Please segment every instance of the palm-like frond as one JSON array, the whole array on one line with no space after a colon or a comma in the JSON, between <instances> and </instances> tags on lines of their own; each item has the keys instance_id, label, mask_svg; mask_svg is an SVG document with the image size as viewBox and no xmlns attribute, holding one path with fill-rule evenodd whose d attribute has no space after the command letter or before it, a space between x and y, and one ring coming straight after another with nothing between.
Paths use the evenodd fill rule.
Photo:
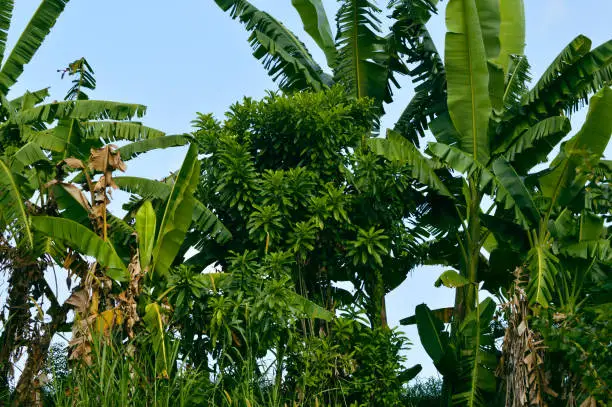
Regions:
<instances>
[{"instance_id":1,"label":"palm-like frond","mask_svg":"<svg viewBox=\"0 0 612 407\"><path fill-rule=\"evenodd\" d=\"M169 136L150 138L125 145L118 149L123 160L126 161L136 157L143 153L157 149L163 149L171 147L183 146L189 143L192 140L190 135L171 135Z\"/></svg>"},{"instance_id":2,"label":"palm-like frond","mask_svg":"<svg viewBox=\"0 0 612 407\"><path fill-rule=\"evenodd\" d=\"M428 0L398 0L390 3L389 7L394 8L390 18L395 20L391 28L390 38L394 40L398 47L398 52L406 58L406 63L417 66L407 72L417 84L415 95L400 117L394 128L398 132L413 142L418 145L418 136L424 136L424 132L428 127L428 122L440 113L446 110L446 79L444 65L426 26L432 14L437 13L436 1Z\"/></svg>"},{"instance_id":3,"label":"palm-like frond","mask_svg":"<svg viewBox=\"0 0 612 407\"><path fill-rule=\"evenodd\" d=\"M12 13L14 5L14 0L5 0L0 3L0 64L3 59L6 46L7 39L12 17Z\"/></svg>"},{"instance_id":4,"label":"palm-like frond","mask_svg":"<svg viewBox=\"0 0 612 407\"><path fill-rule=\"evenodd\" d=\"M527 57L523 55L512 55L510 58L510 62L505 83L505 90L503 98L503 104L506 110L510 110L518 106L522 98L526 93L528 89L527 85L531 78L529 70L530 70L530 66Z\"/></svg>"},{"instance_id":5,"label":"palm-like frond","mask_svg":"<svg viewBox=\"0 0 612 407\"><path fill-rule=\"evenodd\" d=\"M379 16L381 11L373 2L366 0L343 0L336 17L337 25L337 46L339 55L337 67L334 72L336 80L344 85L348 92L355 97L372 97L379 106L384 101L390 102L387 89L387 69L388 55L385 48L385 40L379 35L381 23Z\"/></svg>"},{"instance_id":6,"label":"palm-like frond","mask_svg":"<svg viewBox=\"0 0 612 407\"><path fill-rule=\"evenodd\" d=\"M285 26L267 13L260 10L245 0L215 0L221 9L230 12L231 17L244 23L247 31L251 32L249 41L254 51L253 55L258 59L261 59L270 76L279 83L279 87L284 90L305 90L309 89L320 90L332 84L331 78L323 72L319 65L315 62L303 43Z\"/></svg>"},{"instance_id":7,"label":"palm-like frond","mask_svg":"<svg viewBox=\"0 0 612 407\"><path fill-rule=\"evenodd\" d=\"M368 144L374 153L381 155L390 161L396 161L410 166L412 176L422 184L427 186L448 197L452 197L444 183L435 172L436 167L432 161L422 155L420 151L409 141L396 132L389 131L386 139L376 138L372 138L368 140Z\"/></svg>"},{"instance_id":8,"label":"palm-like frond","mask_svg":"<svg viewBox=\"0 0 612 407\"><path fill-rule=\"evenodd\" d=\"M587 54L591 46L591 40L581 34L568 44L553 61L542 75L532 90L528 94L526 97L526 102L532 103L539 97L540 93L544 90L564 72L568 70L570 66Z\"/></svg>"},{"instance_id":9,"label":"palm-like frond","mask_svg":"<svg viewBox=\"0 0 612 407\"><path fill-rule=\"evenodd\" d=\"M515 137L511 138L496 151L501 154L510 162L511 162L519 174L526 175L534 166L547 160L548 155L559 142L568 134L571 129L571 124L568 118L564 116L553 116L541 121Z\"/></svg>"},{"instance_id":10,"label":"palm-like frond","mask_svg":"<svg viewBox=\"0 0 612 407\"><path fill-rule=\"evenodd\" d=\"M118 102L94 100L79 100L75 101L66 101L42 105L24 110L18 113L16 120L17 124L23 125L39 121L50 123L56 120L66 119L87 120L126 120L136 117L142 117L146 112L146 107L143 105L122 103Z\"/></svg>"},{"instance_id":11,"label":"palm-like frond","mask_svg":"<svg viewBox=\"0 0 612 407\"><path fill-rule=\"evenodd\" d=\"M546 111L571 113L575 111L588 101L588 97L612 81L612 40L606 42L595 48L589 52L590 40L584 38L584 44L580 51L572 54L565 60L558 62L559 66L550 77L544 76L527 96L523 102L523 108L537 115L544 107ZM550 69L558 66L553 64Z\"/></svg>"},{"instance_id":12,"label":"palm-like frond","mask_svg":"<svg viewBox=\"0 0 612 407\"><path fill-rule=\"evenodd\" d=\"M24 67L32 58L64 9L69 0L42 0L42 1L26 27L9 55L4 62L0 71L0 93L6 95L10 87L16 82L23 71Z\"/></svg>"},{"instance_id":13,"label":"palm-like frond","mask_svg":"<svg viewBox=\"0 0 612 407\"><path fill-rule=\"evenodd\" d=\"M81 126L83 137L90 139L102 140L106 143L110 143L118 141L138 141L157 138L165 136L165 132L152 128L148 127L136 122L84 122Z\"/></svg>"}]
</instances>

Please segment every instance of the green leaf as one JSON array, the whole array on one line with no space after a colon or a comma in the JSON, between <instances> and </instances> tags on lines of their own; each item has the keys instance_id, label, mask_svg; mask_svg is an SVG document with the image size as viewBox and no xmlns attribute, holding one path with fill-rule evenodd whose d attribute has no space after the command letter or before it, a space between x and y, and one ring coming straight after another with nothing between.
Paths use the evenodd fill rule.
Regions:
<instances>
[{"instance_id":1,"label":"green leaf","mask_svg":"<svg viewBox=\"0 0 612 407\"><path fill-rule=\"evenodd\" d=\"M303 43L296 38L295 34L284 25L267 13L259 10L249 2L245 0L214 0L223 11L230 10L230 14L233 19L238 19L245 24L246 30L251 32L249 41L254 51L253 55L258 59L262 60L265 68L275 81L279 81L279 87L283 90L320 90L332 84L331 78L323 72L319 65L315 62Z\"/></svg>"},{"instance_id":2,"label":"green leaf","mask_svg":"<svg viewBox=\"0 0 612 407\"><path fill-rule=\"evenodd\" d=\"M540 215L532 198L522 179L518 175L512 166L503 158L499 158L493 162L493 170L498 182L502 185L507 192L512 198L511 203L512 207L517 208L530 223L534 229L538 224L540 219Z\"/></svg>"},{"instance_id":3,"label":"green leaf","mask_svg":"<svg viewBox=\"0 0 612 407\"><path fill-rule=\"evenodd\" d=\"M386 139L376 138L371 138L366 141L373 152L384 157L390 161L394 161L409 165L411 170L412 177L417 180L422 184L432 188L441 194L447 196L452 197L444 183L435 172L436 169L431 161L422 155L420 151L410 142L393 130L388 130Z\"/></svg>"},{"instance_id":4,"label":"green leaf","mask_svg":"<svg viewBox=\"0 0 612 407\"><path fill-rule=\"evenodd\" d=\"M86 120L126 120L136 117L143 117L146 111L146 107L138 104L130 104L118 102L94 100L71 100L46 104L23 110L17 114L16 122L21 125L33 123L39 121L51 123L57 120L65 119Z\"/></svg>"},{"instance_id":5,"label":"green leaf","mask_svg":"<svg viewBox=\"0 0 612 407\"><path fill-rule=\"evenodd\" d=\"M22 193L20 186L25 184L26 180L19 174L14 173L6 161L0 157L0 208L4 222L9 223L15 222L16 227L21 239L17 239L18 244L22 241L30 248L34 248L34 237L30 225L29 215L26 206L26 200Z\"/></svg>"},{"instance_id":6,"label":"green leaf","mask_svg":"<svg viewBox=\"0 0 612 407\"><path fill-rule=\"evenodd\" d=\"M39 161L50 161L47 157L36 143L29 142L18 150L14 155L15 159L22 165L25 167L29 166Z\"/></svg>"},{"instance_id":7,"label":"green leaf","mask_svg":"<svg viewBox=\"0 0 612 407\"><path fill-rule=\"evenodd\" d=\"M156 216L151 202L147 200L139 209L136 215L136 231L138 236L139 252L140 266L142 270L146 270L150 263L155 240L156 226Z\"/></svg>"},{"instance_id":8,"label":"green leaf","mask_svg":"<svg viewBox=\"0 0 612 407\"><path fill-rule=\"evenodd\" d=\"M32 107L37 104L45 100L49 95L49 88L45 88L40 90L32 92L27 91L21 96L10 101L10 105L17 110L21 110Z\"/></svg>"},{"instance_id":9,"label":"green leaf","mask_svg":"<svg viewBox=\"0 0 612 407\"><path fill-rule=\"evenodd\" d=\"M161 221L153 253L152 270L160 275L165 276L178 253L192 220L195 201L194 194L198 183L200 163L197 156L197 148L196 144L191 144L181 168L172 187Z\"/></svg>"},{"instance_id":10,"label":"green leaf","mask_svg":"<svg viewBox=\"0 0 612 407\"><path fill-rule=\"evenodd\" d=\"M0 72L0 93L6 95L9 89L17 80L23 71L24 67L32 58L54 25L58 17L63 11L69 0L43 0L19 38L8 57L5 59ZM3 16L5 25L8 16L10 25L10 11L9 14Z\"/></svg>"},{"instance_id":11,"label":"green leaf","mask_svg":"<svg viewBox=\"0 0 612 407\"><path fill-rule=\"evenodd\" d=\"M422 344L428 354L435 363L440 362L446 351L447 345L441 335L442 331L444 330L444 326L442 322L436 318L429 308L425 304L421 304L416 307L415 312L418 332Z\"/></svg>"},{"instance_id":12,"label":"green leaf","mask_svg":"<svg viewBox=\"0 0 612 407\"><path fill-rule=\"evenodd\" d=\"M489 152L488 127L492 107L489 95L489 77L486 52L476 4L476 0L450 0L447 7L446 21L448 31L446 35L445 50L445 63L448 86L448 108L453 123L461 136L460 145L462 150L472 155L476 161L484 163L488 162Z\"/></svg>"},{"instance_id":13,"label":"green leaf","mask_svg":"<svg viewBox=\"0 0 612 407\"><path fill-rule=\"evenodd\" d=\"M373 2L366 0L343 0L336 17L337 25L338 64L335 70L335 76L339 82L343 84L349 93L355 97L371 97L378 106L382 105L383 100L389 102L387 88L388 71L387 67L388 55L385 51L383 38L379 35L381 22L378 17L380 10Z\"/></svg>"},{"instance_id":14,"label":"green leaf","mask_svg":"<svg viewBox=\"0 0 612 407\"><path fill-rule=\"evenodd\" d=\"M587 180L589 168L593 167L600 159L612 135L612 88L606 87L601 90L591 98L589 109L585 122L579 132L568 141L562 148L560 153L551 164L552 171L547 173L539 179L542 192L551 202L550 211L556 205L563 205L569 202L584 186Z\"/></svg>"},{"instance_id":15,"label":"green leaf","mask_svg":"<svg viewBox=\"0 0 612 407\"><path fill-rule=\"evenodd\" d=\"M405 370L398 375L398 380L399 378L400 383L406 383L415 378L422 370L422 365L418 364L414 366Z\"/></svg>"},{"instance_id":16,"label":"green leaf","mask_svg":"<svg viewBox=\"0 0 612 407\"><path fill-rule=\"evenodd\" d=\"M476 5L481 32L487 60L493 60L499 56L500 52L500 27L501 23L500 18L500 0L476 0Z\"/></svg>"},{"instance_id":17,"label":"green leaf","mask_svg":"<svg viewBox=\"0 0 612 407\"><path fill-rule=\"evenodd\" d=\"M305 314L308 318L313 319L321 319L329 322L333 319L334 315L333 313L309 300L302 296L291 290L286 290L285 294L290 301L292 301L299 310Z\"/></svg>"},{"instance_id":18,"label":"green leaf","mask_svg":"<svg viewBox=\"0 0 612 407\"><path fill-rule=\"evenodd\" d=\"M552 116L541 121L499 147L497 151L501 152L506 159L513 165L519 174L525 175L536 165L547 161L548 155L552 150L571 130L571 124L569 119L564 116Z\"/></svg>"},{"instance_id":19,"label":"green leaf","mask_svg":"<svg viewBox=\"0 0 612 407\"><path fill-rule=\"evenodd\" d=\"M101 138L106 143L111 143L124 140L133 141L147 140L165 136L165 132L145 126L140 123L130 122L86 122L81 124L82 131L84 138L100 140Z\"/></svg>"},{"instance_id":20,"label":"green leaf","mask_svg":"<svg viewBox=\"0 0 612 407\"><path fill-rule=\"evenodd\" d=\"M168 376L168 355L166 351L165 336L165 329L162 316L161 307L155 302L146 305L143 320L152 337L153 347L156 354L162 353L160 355L156 355L156 369L158 374ZM162 359L163 363L159 366L159 360Z\"/></svg>"},{"instance_id":21,"label":"green leaf","mask_svg":"<svg viewBox=\"0 0 612 407\"><path fill-rule=\"evenodd\" d=\"M14 5L14 0L6 0L0 3L0 61L4 60L4 55L8 33L11 23L12 14Z\"/></svg>"},{"instance_id":22,"label":"green leaf","mask_svg":"<svg viewBox=\"0 0 612 407\"><path fill-rule=\"evenodd\" d=\"M447 270L442 273L435 282L434 285L435 287L439 287L442 285L449 288L457 288L462 287L468 284L470 284L469 280L454 270Z\"/></svg>"},{"instance_id":23,"label":"green leaf","mask_svg":"<svg viewBox=\"0 0 612 407\"><path fill-rule=\"evenodd\" d=\"M450 323L454 312L454 307L447 307L443 308L431 310L432 314L438 319L444 323ZM416 316L414 315L400 320L400 325L413 325L417 323Z\"/></svg>"},{"instance_id":24,"label":"green leaf","mask_svg":"<svg viewBox=\"0 0 612 407\"><path fill-rule=\"evenodd\" d=\"M103 266L107 268L106 274L113 279L119 281L125 281L129 278L127 270L125 265L111 244L103 240L88 228L72 220L60 218L44 216L33 216L31 220L33 227L38 230L53 238L61 240L71 246L76 250L85 255L93 257Z\"/></svg>"},{"instance_id":25,"label":"green leaf","mask_svg":"<svg viewBox=\"0 0 612 407\"><path fill-rule=\"evenodd\" d=\"M525 46L525 14L523 0L500 0L500 13L501 21L499 37L500 41L500 51L496 63L502 66L504 72L509 73L510 55L523 55Z\"/></svg>"},{"instance_id":26,"label":"green leaf","mask_svg":"<svg viewBox=\"0 0 612 407\"><path fill-rule=\"evenodd\" d=\"M165 201L168 197L171 191L171 185L163 182L142 178L125 176L123 177L113 177L114 181L121 190L138 195L145 199L160 199ZM199 201L195 201L192 220L199 231L212 235L218 243L222 244L230 240L233 235L222 223L206 206ZM201 244L204 242L197 242L196 246Z\"/></svg>"},{"instance_id":27,"label":"green leaf","mask_svg":"<svg viewBox=\"0 0 612 407\"><path fill-rule=\"evenodd\" d=\"M569 67L589 52L591 45L591 40L582 35L579 35L570 42L561 52L549 66L540 78L534 87L526 97L525 103L534 103L542 91L549 87L562 73L569 69Z\"/></svg>"},{"instance_id":28,"label":"green leaf","mask_svg":"<svg viewBox=\"0 0 612 407\"><path fill-rule=\"evenodd\" d=\"M305 30L323 51L327 60L328 66L333 68L336 63L337 54L331 29L328 18L321 0L292 0L292 4L298 12L302 20Z\"/></svg>"},{"instance_id":29,"label":"green leaf","mask_svg":"<svg viewBox=\"0 0 612 407\"><path fill-rule=\"evenodd\" d=\"M548 238L541 239L534 235L534 243L528 254L527 261L530 272L530 278L527 291L530 305L537 304L547 309L552 297L551 291L554 287L554 278L558 271L557 265L559 261L555 255L551 251L551 244Z\"/></svg>"},{"instance_id":30,"label":"green leaf","mask_svg":"<svg viewBox=\"0 0 612 407\"><path fill-rule=\"evenodd\" d=\"M170 135L172 136L157 137L134 142L123 146L118 149L123 160L127 161L143 153L157 149L163 149L171 147L183 146L187 144L191 141L191 137L187 135Z\"/></svg>"}]
</instances>

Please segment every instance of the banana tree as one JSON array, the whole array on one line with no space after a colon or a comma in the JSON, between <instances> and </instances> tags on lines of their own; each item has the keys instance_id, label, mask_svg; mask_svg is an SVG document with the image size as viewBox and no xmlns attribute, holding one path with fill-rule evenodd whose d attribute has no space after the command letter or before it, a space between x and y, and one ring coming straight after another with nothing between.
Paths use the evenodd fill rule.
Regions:
<instances>
[{"instance_id":1,"label":"banana tree","mask_svg":"<svg viewBox=\"0 0 612 407\"><path fill-rule=\"evenodd\" d=\"M612 41L590 51L590 41L579 36L557 58L532 90L527 90L528 65L523 54L524 38L524 23L514 24L512 18L524 15L521 1L486 1L452 0L447 7L447 33L445 46L446 110L441 110L429 125L438 142L429 145L427 151L434 159L430 162L397 133L391 132L386 140L374 140L370 142L374 149L389 158L405 162L412 167L413 177L445 196L450 187L444 188L442 178L449 178L440 165L463 174L462 188L454 193L455 207L458 217L444 225L434 226L453 240L455 234L449 235L451 229L460 231L454 244L444 239L432 245L438 253L430 262L447 264L458 270L443 274L438 283L457 288L455 306L450 314L447 309L428 313L428 320L445 315L452 324L452 345L447 352L456 355L470 355L468 365L459 361L451 368L446 367L446 389L454 394L452 399L455 403L471 405L482 404L484 395L496 387L492 373L496 360L488 356L477 339L479 328L471 330L468 341L461 339L468 320L480 327L487 326L490 321L480 320L482 306L477 299L480 281L493 286L512 276L489 270L503 252L493 252L491 233L513 223L524 226L538 224L538 213L521 184L508 182L510 175L515 180L525 175L536 165L544 161L552 149L570 130L569 120L560 114L571 109L594 90L602 88L609 77L612 60ZM484 195L493 197L494 205L486 212L481 209ZM519 238L512 242L529 251L528 238ZM484 249L491 253L489 260L481 253ZM509 163L517 171L511 171L502 163ZM419 322L418 318L410 318L408 322ZM440 363L440 355L436 353L435 361ZM421 336L424 342L432 339ZM494 208L494 216L489 215Z\"/></svg>"},{"instance_id":2,"label":"banana tree","mask_svg":"<svg viewBox=\"0 0 612 407\"><path fill-rule=\"evenodd\" d=\"M325 61L317 64L307 48L290 29L266 12L259 9L246 0L214 0L223 11L228 11L233 19L238 19L250 33L249 41L254 51L253 55L261 61L268 72L284 91L320 90L335 84L342 84L351 96L372 98L378 107L393 101L393 87L400 87L395 76L408 74L419 79L427 68L430 55L429 49L433 44L425 25L436 9L437 0L396 0L389 3L388 7L392 14L393 26L389 35L382 35L382 24L383 12L374 1L358 0L343 0L337 13L335 38L322 0L292 0L293 5L300 16L304 29L325 55ZM409 70L406 64L416 62L421 66L414 70ZM325 64L332 70L331 76L324 69ZM419 98L424 99L425 93L421 92Z\"/></svg>"}]
</instances>

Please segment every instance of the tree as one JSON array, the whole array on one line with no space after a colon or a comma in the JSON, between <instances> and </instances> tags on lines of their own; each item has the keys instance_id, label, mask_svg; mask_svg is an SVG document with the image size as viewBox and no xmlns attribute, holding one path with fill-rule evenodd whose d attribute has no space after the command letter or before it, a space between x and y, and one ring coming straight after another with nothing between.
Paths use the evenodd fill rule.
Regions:
<instances>
[{"instance_id":1,"label":"tree","mask_svg":"<svg viewBox=\"0 0 612 407\"><path fill-rule=\"evenodd\" d=\"M312 57L305 45L283 24L265 11L261 11L246 0L215 0L222 10L229 11L232 18L241 21L250 33L249 41L254 51L253 55L262 61L265 68L283 91L321 90L340 83L352 97L370 97L378 109L377 117L383 113L382 104L393 102L393 87L400 87L395 75L410 75L418 80L423 77L425 70L431 68L431 64L437 65L435 49L425 25L436 8L437 0L399 0L388 2L394 22L389 35L382 36L382 11L374 1L358 0L343 0L336 16L337 27L335 39L322 0L293 0L292 3L299 14L305 30L325 54L327 66L334 72L330 76ZM415 111L416 100L423 100L431 96L427 90L419 90L418 95L410 104L398 125L406 136L416 142L426 126L422 118L432 115L435 111L421 111L417 120ZM418 67L412 70L407 67L407 63L418 63ZM410 120L418 124L415 128L408 128Z\"/></svg>"},{"instance_id":2,"label":"tree","mask_svg":"<svg viewBox=\"0 0 612 407\"><path fill-rule=\"evenodd\" d=\"M478 333L489 327L489 320L481 313L490 307L478 301L478 286L483 280L485 288L496 291L513 279L507 264L499 270L500 260L512 258L507 249L515 245L518 251L530 250L526 234L507 224L539 225L538 211L521 180L535 165L545 161L551 150L570 130L569 121L561 114L566 110L572 110L592 92L602 88L609 79L612 60L610 41L590 51L590 40L579 36L559 55L532 90L527 90L528 64L522 53L525 23L514 24L508 19L524 15L521 1L500 2L501 14L496 2L457 1L448 3L444 74L447 82L439 80L439 69L427 84L443 84L448 88L429 91L446 96L447 111L441 110L429 125L438 142L429 145L427 152L434 157L430 163L396 133L390 133L386 140L370 140L375 149L388 158L413 165L413 176L442 191L440 183L430 175L442 165L463 174L463 189L454 189L455 205L440 206L457 212L458 217L448 216L442 218L445 223L433 222L443 238L432 244L434 256L430 261L452 266L456 271L445 272L436 283L458 288L454 309L435 311L437 315L452 321L452 337L444 339L440 323L433 323L437 317L425 307L410 321L419 324L419 333L428 352L445 376L445 389L453 394L454 403L483 404L484 393L495 390L495 357L488 356L484 344L492 352L492 341ZM494 205L487 212L480 209L484 195L493 197ZM595 155L602 153L607 135L598 134ZM455 238L453 230L461 230L457 244L448 240ZM481 254L484 248L490 253L489 260ZM433 346L434 337L445 346Z\"/></svg>"}]
</instances>

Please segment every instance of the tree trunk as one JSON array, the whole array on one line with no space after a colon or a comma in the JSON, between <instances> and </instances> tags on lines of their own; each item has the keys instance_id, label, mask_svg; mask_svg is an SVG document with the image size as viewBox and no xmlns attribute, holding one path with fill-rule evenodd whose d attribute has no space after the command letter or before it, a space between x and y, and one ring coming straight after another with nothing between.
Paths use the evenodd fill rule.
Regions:
<instances>
[{"instance_id":1,"label":"tree trunk","mask_svg":"<svg viewBox=\"0 0 612 407\"><path fill-rule=\"evenodd\" d=\"M41 336L30 344L28 351L28 358L15 390L12 407L35 407L42 406L42 401L40 393L40 384L37 377L45 363L51 341L58 328L66 322L67 314L70 308L68 304L64 304L64 306L53 316L52 320L43 327Z\"/></svg>"},{"instance_id":2,"label":"tree trunk","mask_svg":"<svg viewBox=\"0 0 612 407\"><path fill-rule=\"evenodd\" d=\"M8 318L1 336L0 337L0 397L9 392L9 384L12 373L12 369L11 356L19 345L27 327L30 314L28 303L28 297L29 291L34 275L39 273L38 264L34 270L31 264L14 268L8 283L10 289L7 304L9 311Z\"/></svg>"}]
</instances>

